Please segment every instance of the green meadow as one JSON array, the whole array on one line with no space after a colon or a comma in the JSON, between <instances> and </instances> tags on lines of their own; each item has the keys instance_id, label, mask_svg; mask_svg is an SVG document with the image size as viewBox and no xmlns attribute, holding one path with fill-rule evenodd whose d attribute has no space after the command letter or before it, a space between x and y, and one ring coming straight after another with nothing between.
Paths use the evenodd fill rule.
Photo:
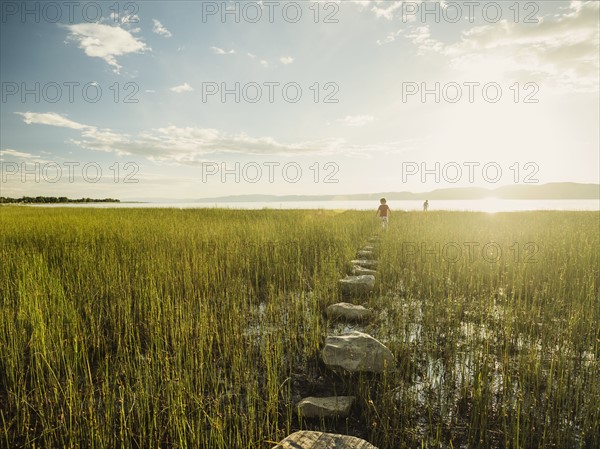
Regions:
<instances>
[{"instance_id":1,"label":"green meadow","mask_svg":"<svg viewBox=\"0 0 600 449\"><path fill-rule=\"evenodd\" d=\"M332 431L363 437L380 449L425 448L600 448L600 387L599 212L540 212L513 213L423 212L393 213L387 233L381 232L374 211L105 209L0 206L0 447L79 448L268 448L297 429ZM324 308L341 300L337 281L348 273L348 263L373 234L381 234L376 292L369 297L349 300L373 308L375 318L362 326L328 322ZM326 335L353 329L366 331L389 347L396 359L394 370L380 375L333 373L322 364L320 353ZM295 404L303 395L353 395L357 398L349 419L306 421L296 415Z\"/></svg>"}]
</instances>

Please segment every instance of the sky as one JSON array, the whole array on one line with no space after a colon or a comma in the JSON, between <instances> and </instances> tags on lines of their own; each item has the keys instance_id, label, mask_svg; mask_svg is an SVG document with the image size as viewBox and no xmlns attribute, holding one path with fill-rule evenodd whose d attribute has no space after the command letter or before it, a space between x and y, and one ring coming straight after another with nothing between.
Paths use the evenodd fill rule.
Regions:
<instances>
[{"instance_id":1,"label":"sky","mask_svg":"<svg viewBox=\"0 0 600 449\"><path fill-rule=\"evenodd\" d=\"M336 195L396 191L423 192L441 188L474 186L492 189L503 185L561 182L599 183L600 69L599 2L563 1L513 2L347 1L277 1L1 2L0 75L2 90L0 121L0 196L53 196L169 200L252 194Z\"/></svg>"}]
</instances>

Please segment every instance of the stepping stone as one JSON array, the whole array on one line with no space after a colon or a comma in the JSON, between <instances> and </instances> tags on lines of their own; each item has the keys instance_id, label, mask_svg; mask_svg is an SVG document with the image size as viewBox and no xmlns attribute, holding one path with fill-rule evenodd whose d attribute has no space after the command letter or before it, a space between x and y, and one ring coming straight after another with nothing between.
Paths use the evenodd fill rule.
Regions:
<instances>
[{"instance_id":1,"label":"stepping stone","mask_svg":"<svg viewBox=\"0 0 600 449\"><path fill-rule=\"evenodd\" d=\"M366 245L360 250L367 251L371 251L377 253L378 249L374 246L369 244L370 245Z\"/></svg>"},{"instance_id":2,"label":"stepping stone","mask_svg":"<svg viewBox=\"0 0 600 449\"><path fill-rule=\"evenodd\" d=\"M318 418L331 417L344 418L349 416L351 407L355 399L355 396L335 396L333 397L308 397L301 400L298 404L298 414L305 418Z\"/></svg>"},{"instance_id":3,"label":"stepping stone","mask_svg":"<svg viewBox=\"0 0 600 449\"><path fill-rule=\"evenodd\" d=\"M395 358L389 349L380 342L368 334L356 331L338 336L328 336L322 351L322 357L325 364L331 368L342 368L347 371L352 372L369 372L380 373L386 370L393 370L395 363Z\"/></svg>"},{"instance_id":4,"label":"stepping stone","mask_svg":"<svg viewBox=\"0 0 600 449\"><path fill-rule=\"evenodd\" d=\"M288 436L272 449L378 449L366 441L362 439L350 436L312 431L298 431Z\"/></svg>"},{"instance_id":5,"label":"stepping stone","mask_svg":"<svg viewBox=\"0 0 600 449\"><path fill-rule=\"evenodd\" d=\"M370 243L373 244L378 244L380 241L380 237L378 236L373 236L366 240Z\"/></svg>"},{"instance_id":6,"label":"stepping stone","mask_svg":"<svg viewBox=\"0 0 600 449\"><path fill-rule=\"evenodd\" d=\"M368 250L359 250L357 253L357 257L361 258L362 259L371 259L369 260L377 259L377 255L375 252Z\"/></svg>"},{"instance_id":7,"label":"stepping stone","mask_svg":"<svg viewBox=\"0 0 600 449\"><path fill-rule=\"evenodd\" d=\"M341 290L342 294L349 295L363 295L367 294L373 290L375 282L375 275L359 275L357 276L347 276L343 279L339 280Z\"/></svg>"},{"instance_id":8,"label":"stepping stone","mask_svg":"<svg viewBox=\"0 0 600 449\"><path fill-rule=\"evenodd\" d=\"M355 275L376 275L378 271L358 266L360 265L353 265L352 270L352 274Z\"/></svg>"},{"instance_id":9,"label":"stepping stone","mask_svg":"<svg viewBox=\"0 0 600 449\"><path fill-rule=\"evenodd\" d=\"M338 318L345 319L351 321L359 321L369 319L372 315L372 311L360 305L356 305L348 303L343 302L339 303L333 304L327 307L326 313L328 317L334 319Z\"/></svg>"},{"instance_id":10,"label":"stepping stone","mask_svg":"<svg viewBox=\"0 0 600 449\"><path fill-rule=\"evenodd\" d=\"M377 268L378 264L378 260L360 259L355 259L357 260L352 260L350 261L352 264L361 266L365 268L371 268L369 269Z\"/></svg>"}]
</instances>

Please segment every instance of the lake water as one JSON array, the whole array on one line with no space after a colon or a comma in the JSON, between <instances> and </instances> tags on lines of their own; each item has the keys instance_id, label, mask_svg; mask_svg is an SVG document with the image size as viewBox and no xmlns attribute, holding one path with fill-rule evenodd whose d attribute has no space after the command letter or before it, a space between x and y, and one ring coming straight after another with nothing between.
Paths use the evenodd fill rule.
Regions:
<instances>
[{"instance_id":1,"label":"lake water","mask_svg":"<svg viewBox=\"0 0 600 449\"><path fill-rule=\"evenodd\" d=\"M182 209L203 208L254 209L301 209L376 210L378 206L378 201L291 201L289 202L232 202L210 203L195 202L177 203L162 203L158 202L150 203L90 203L50 204L46 205L38 204L32 206L58 207L119 208L178 208ZM502 212L517 211L546 210L575 210L600 211L600 200L520 200L487 199L483 200L430 200L429 211L441 210L462 211ZM397 210L413 211L422 209L422 201L392 201L388 202L392 211Z\"/></svg>"}]
</instances>

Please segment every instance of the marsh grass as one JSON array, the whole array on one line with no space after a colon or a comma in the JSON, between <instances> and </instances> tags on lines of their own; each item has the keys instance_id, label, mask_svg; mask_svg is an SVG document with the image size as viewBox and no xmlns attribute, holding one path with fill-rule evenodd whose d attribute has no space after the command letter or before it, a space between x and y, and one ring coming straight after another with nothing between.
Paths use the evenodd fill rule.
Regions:
<instances>
[{"instance_id":1,"label":"marsh grass","mask_svg":"<svg viewBox=\"0 0 600 449\"><path fill-rule=\"evenodd\" d=\"M373 305L383 312L371 327L399 358L399 368L390 384L404 387L392 395L382 386L378 386L379 397L387 399L386 415L389 421L396 424L397 432L373 433L372 440L384 447L394 447L390 440L420 442L429 447L501 447L520 448L577 447L594 448L600 446L600 365L597 360L600 355L599 247L599 213L535 212L494 214L449 212L400 214L382 241L380 260L380 295ZM464 248L461 257L454 249Z\"/></svg>"},{"instance_id":2,"label":"marsh grass","mask_svg":"<svg viewBox=\"0 0 600 449\"><path fill-rule=\"evenodd\" d=\"M265 447L264 441L281 439L291 426L293 407L285 404L286 386L295 359L312 357L322 342L321 308L336 295L335 287L344 261L353 256L355 245L370 229L358 213L199 210L108 210L102 211L3 207L0 213L2 231L0 279L1 299L0 361L3 443L10 447L195 447L220 448ZM264 313L252 324L273 329L256 340L247 330L260 305Z\"/></svg>"},{"instance_id":3,"label":"marsh grass","mask_svg":"<svg viewBox=\"0 0 600 449\"><path fill-rule=\"evenodd\" d=\"M325 336L336 328L322 316L326 306L338 300L337 281L356 252L377 229L372 212L188 210L109 210L2 207L0 211L0 409L1 443L7 447L142 447L267 448L297 428L318 428L363 436L382 449L409 447L508 447L512 448L599 447L600 419L598 257L598 213L552 212L493 214L432 212L395 214L380 244L378 292L366 302L378 313L374 321L362 327L388 345L397 358L396 371L382 375L342 375L326 370L318 357ZM302 422L295 414L294 403L300 391L357 395L351 418L342 422ZM492 264L480 253L450 261L454 254L440 250L446 243L495 242L502 250L502 258Z\"/></svg>"}]
</instances>

